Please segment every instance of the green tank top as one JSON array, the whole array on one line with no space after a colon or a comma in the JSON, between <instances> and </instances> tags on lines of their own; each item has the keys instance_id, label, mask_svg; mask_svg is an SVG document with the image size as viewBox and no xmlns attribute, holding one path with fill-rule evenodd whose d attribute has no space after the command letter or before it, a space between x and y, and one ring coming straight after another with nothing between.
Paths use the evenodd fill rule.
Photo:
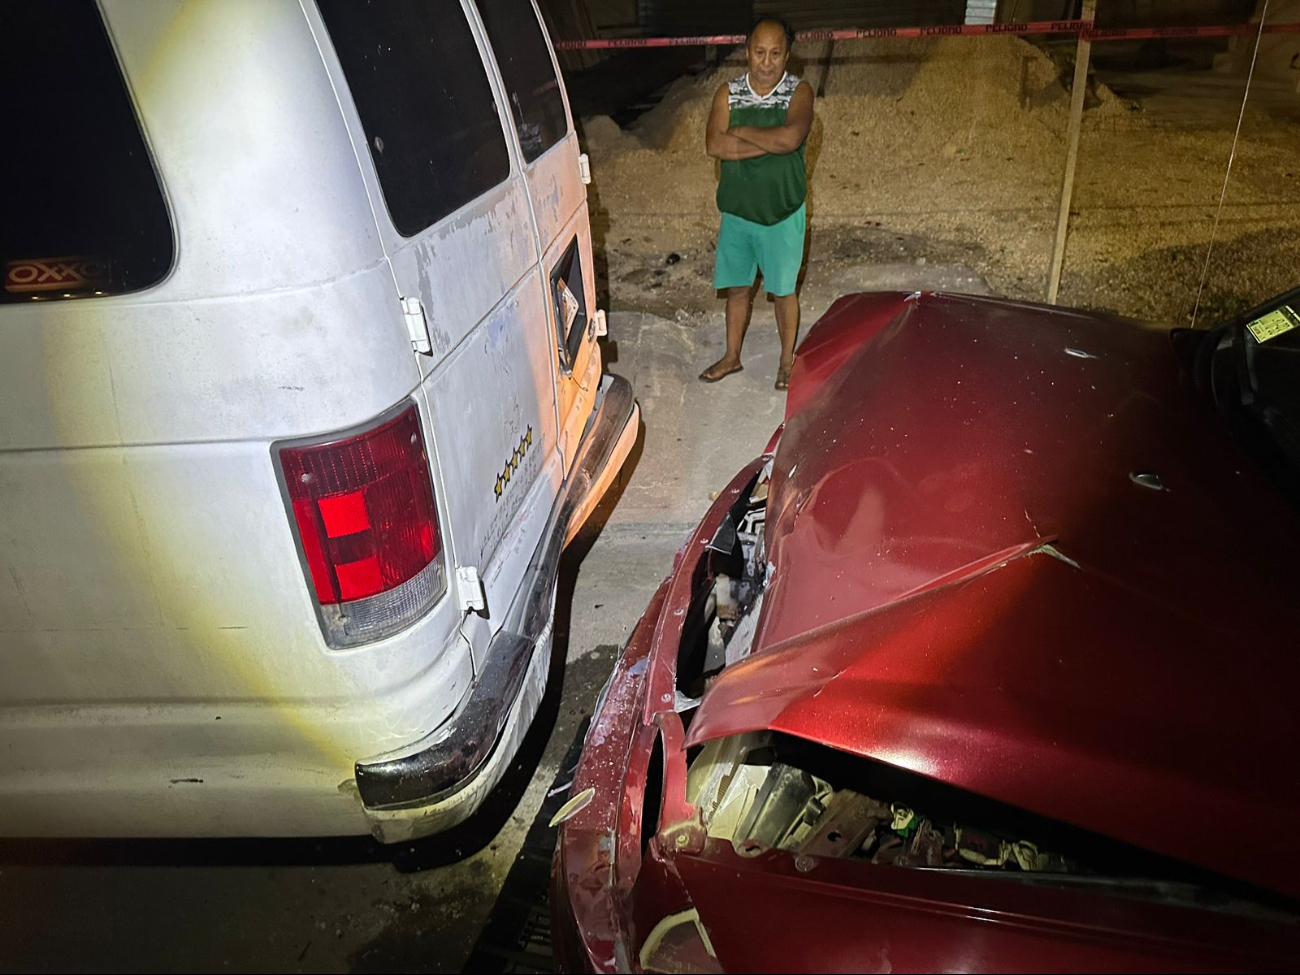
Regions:
<instances>
[{"instance_id":1,"label":"green tank top","mask_svg":"<svg viewBox=\"0 0 1300 975\"><path fill-rule=\"evenodd\" d=\"M759 224L770 225L780 222L792 214L804 203L807 193L804 144L794 152L786 154L770 153L744 160L721 160L721 174L716 199L719 210ZM728 83L729 126L777 127L784 124L791 99L801 80L796 76L787 73L772 91L764 96L757 95L750 86L747 74Z\"/></svg>"}]
</instances>

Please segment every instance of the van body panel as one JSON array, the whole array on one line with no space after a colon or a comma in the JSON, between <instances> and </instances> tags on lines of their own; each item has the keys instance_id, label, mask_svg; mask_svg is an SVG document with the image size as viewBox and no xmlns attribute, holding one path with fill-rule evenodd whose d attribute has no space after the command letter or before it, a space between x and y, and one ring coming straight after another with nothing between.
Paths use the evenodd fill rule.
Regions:
<instances>
[{"instance_id":1,"label":"van body panel","mask_svg":"<svg viewBox=\"0 0 1300 975\"><path fill-rule=\"evenodd\" d=\"M404 297L417 296L424 307L432 352L417 359L424 373L428 373L478 325L536 264L538 253L532 231L525 185L516 175L481 198L415 238L402 238L394 232L385 239L396 282Z\"/></svg>"},{"instance_id":2,"label":"van body panel","mask_svg":"<svg viewBox=\"0 0 1300 975\"><path fill-rule=\"evenodd\" d=\"M102 8L177 226L177 266L164 286L135 297L140 303L247 294L268 294L332 281L379 263L384 255L333 89L299 5L291 0L103 0Z\"/></svg>"},{"instance_id":3,"label":"van body panel","mask_svg":"<svg viewBox=\"0 0 1300 975\"><path fill-rule=\"evenodd\" d=\"M366 822L353 794L339 786L335 770L286 765L287 757L302 762L299 753L259 756L241 755L224 764L186 761L183 772L161 780L159 766L123 767L110 783L76 774L5 783L5 803L0 808L0 836L63 838L91 836L100 838L269 837L354 835L367 832ZM86 795L94 795L94 811L86 809Z\"/></svg>"},{"instance_id":4,"label":"van body panel","mask_svg":"<svg viewBox=\"0 0 1300 975\"><path fill-rule=\"evenodd\" d=\"M538 261L538 247L531 223L527 187L518 172L517 159L512 150L510 175L504 181L412 237L403 236L392 223L360 117L328 31L314 2L302 0L302 7L335 93L338 114L352 146L354 173L361 175L382 252L391 262L395 286L403 297L418 297L423 305L431 351L415 358L426 375L509 293ZM498 109L498 121L507 145L513 145L509 124ZM474 18L470 18L477 44L482 44Z\"/></svg>"},{"instance_id":5,"label":"van body panel","mask_svg":"<svg viewBox=\"0 0 1300 975\"><path fill-rule=\"evenodd\" d=\"M399 295L420 299L430 345L429 354L412 354L422 374L443 482L456 565L474 567L497 590L486 606L490 620L495 605L506 604L544 527L525 502L539 489L554 498L563 476L557 441L554 347L538 264L538 236L511 121L501 112L500 80L481 66L498 99L498 125L511 153L510 174L502 183L412 237L401 235L391 219L365 131L327 29L314 5L303 5L339 95L339 102ZM472 5L463 9L482 56L491 57ZM513 557L496 560L497 549L511 535Z\"/></svg>"},{"instance_id":6,"label":"van body panel","mask_svg":"<svg viewBox=\"0 0 1300 975\"><path fill-rule=\"evenodd\" d=\"M594 266L586 189L580 178L580 150L567 95L561 84L567 127L566 136L527 166L525 172L543 256L542 263L548 286L547 302L556 346L557 388L557 411L560 427L560 448L567 466L571 465L595 399L593 391L602 368L593 317L597 309ZM569 340L550 291L550 276L576 238L582 274L583 305L587 312L584 333L574 355L565 346ZM551 64L557 80L562 75L552 47ZM539 27L550 48L550 38L543 18L538 17Z\"/></svg>"},{"instance_id":7,"label":"van body panel","mask_svg":"<svg viewBox=\"0 0 1300 975\"><path fill-rule=\"evenodd\" d=\"M579 151L576 133L571 128L566 136L531 163L525 171L540 237L547 247L562 235L574 214L587 203L585 188L576 175L579 171ZM594 274L588 273L587 277L594 285Z\"/></svg>"},{"instance_id":8,"label":"van body panel","mask_svg":"<svg viewBox=\"0 0 1300 975\"><path fill-rule=\"evenodd\" d=\"M431 424L438 447L448 518L455 527L457 563L477 567L481 578L505 589L488 599L487 614L494 619L523 574L520 564L502 580L496 557L503 540L511 536L512 546L526 561L545 526L545 516L564 476L555 449L554 380L546 343L546 314L535 269L489 314L487 321L449 354L425 382ZM538 491L545 497L539 516L535 509Z\"/></svg>"},{"instance_id":9,"label":"van body panel","mask_svg":"<svg viewBox=\"0 0 1300 975\"><path fill-rule=\"evenodd\" d=\"M578 495L569 478L577 443L600 396L600 364L593 337L583 373L571 378L560 357L546 261L576 236L583 241L587 309L595 309L585 205L572 133L526 167L473 4L447 5L447 14L466 17L491 85L511 161L509 177L412 238L398 234L388 214L359 118L314 0L100 0L99 5L172 218L176 256L161 282L136 293L0 305L0 646L7 676L0 689L0 835L318 835L376 830L353 782L357 762L439 737L463 713L485 652L525 586L551 586L533 564L555 530L557 497ZM409 401L418 404L449 587L428 612L392 636L347 651L327 647L274 455L276 442L356 431ZM500 704L514 716L485 776L461 796L453 817L424 817L417 833L468 815L508 762L536 707L547 669L533 660L526 693ZM415 298L424 314L431 352L417 354L402 300ZM487 608L474 612L475 583L456 568L476 567ZM625 391L617 426L636 422Z\"/></svg>"},{"instance_id":10,"label":"van body panel","mask_svg":"<svg viewBox=\"0 0 1300 975\"><path fill-rule=\"evenodd\" d=\"M451 716L472 681L471 655L459 634L460 615L451 592L413 626L384 641L341 654L325 648L271 456L273 440L327 433L363 424L411 396L421 380L382 243L331 84L298 3L107 1L102 7L177 227L175 267L161 284L137 294L3 306L0 369L0 624L7 667L0 693L0 734L8 746L0 773L0 831L27 833L275 833L279 827L234 814L253 790L294 806L326 780L353 833L366 828L355 796L338 793L356 758L427 733ZM95 795L96 815L27 816L79 791ZM343 820L305 816L298 832L336 829ZM197 777L207 789L179 792L169 779ZM445 487L434 477L440 520L446 526ZM432 444L427 406L421 418Z\"/></svg>"},{"instance_id":11,"label":"van body panel","mask_svg":"<svg viewBox=\"0 0 1300 975\"><path fill-rule=\"evenodd\" d=\"M298 773L329 777L332 790L351 777L352 760L434 728L450 715L472 681L469 655L456 636L459 616L448 597L414 627L385 641L342 654L324 649L282 506L249 504L250 498L279 497L264 442L9 453L0 456L0 490L20 517L5 518L0 556L0 638L5 649L6 679L0 690L0 736L8 745L0 772L0 830L19 820L10 800L51 801L62 791L93 790L98 814L111 817L151 784L160 810L149 821L186 811L171 829L220 835L228 789L240 795L265 771L257 789L304 789ZM193 798L180 796L170 779L203 778L212 805L202 814ZM58 832L54 821L29 820L22 832Z\"/></svg>"},{"instance_id":12,"label":"van body panel","mask_svg":"<svg viewBox=\"0 0 1300 975\"><path fill-rule=\"evenodd\" d=\"M296 2L108 0L102 6L177 228L175 267L161 284L140 294L5 306L4 356L0 356L0 450L296 436L347 426L373 416L411 392L419 380L380 238L333 91Z\"/></svg>"},{"instance_id":13,"label":"van body panel","mask_svg":"<svg viewBox=\"0 0 1300 975\"><path fill-rule=\"evenodd\" d=\"M595 401L597 388L602 368L602 360L593 325L590 321L585 326L577 354L570 359L557 353L557 397L561 419L560 442L566 465L571 465ZM559 265L569 247L576 242L584 271L592 266L592 249L587 207L585 201L552 240L542 260L542 267L553 268ZM585 274L584 289L588 309L596 309L594 280L591 272ZM560 331L553 302L550 310L553 333L558 336Z\"/></svg>"},{"instance_id":14,"label":"van body panel","mask_svg":"<svg viewBox=\"0 0 1300 975\"><path fill-rule=\"evenodd\" d=\"M233 297L145 302L132 295L5 307L0 368L0 451L199 442L300 436L340 429L364 422L410 394L419 382L387 266L380 262L345 277L307 287Z\"/></svg>"}]
</instances>

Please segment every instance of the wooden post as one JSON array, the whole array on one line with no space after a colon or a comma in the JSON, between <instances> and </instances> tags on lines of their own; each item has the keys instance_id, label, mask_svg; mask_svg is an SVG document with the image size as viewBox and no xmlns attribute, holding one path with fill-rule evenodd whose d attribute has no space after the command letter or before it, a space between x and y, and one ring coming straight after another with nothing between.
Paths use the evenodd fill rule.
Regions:
<instances>
[{"instance_id":1,"label":"wooden post","mask_svg":"<svg viewBox=\"0 0 1300 975\"><path fill-rule=\"evenodd\" d=\"M1090 53L1090 42L1085 33L1080 33L1077 46L1067 143L1066 163L1062 183L1055 238L1052 253L1046 299L1048 303L1056 303L1062 271L1076 167ZM1096 0L1083 0L1082 20L1092 21L1095 16Z\"/></svg>"},{"instance_id":2,"label":"wooden post","mask_svg":"<svg viewBox=\"0 0 1300 975\"><path fill-rule=\"evenodd\" d=\"M827 80L831 66L831 62L833 54L835 40L831 39L826 42L825 49L823 55L824 66L817 84L815 94L817 98L822 98L825 94Z\"/></svg>"}]
</instances>

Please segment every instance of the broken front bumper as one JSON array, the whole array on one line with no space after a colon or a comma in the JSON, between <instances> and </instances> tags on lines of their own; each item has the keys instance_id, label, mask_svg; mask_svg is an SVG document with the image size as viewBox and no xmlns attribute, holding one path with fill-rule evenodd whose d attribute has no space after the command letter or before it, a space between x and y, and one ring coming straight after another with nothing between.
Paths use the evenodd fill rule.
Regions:
<instances>
[{"instance_id":1,"label":"broken front bumper","mask_svg":"<svg viewBox=\"0 0 1300 975\"><path fill-rule=\"evenodd\" d=\"M768 459L762 456L746 467L725 489L676 556L673 574L661 584L623 651L596 707L570 794L577 802L590 789L591 799L560 827L552 879L552 910L555 951L565 971L622 972L643 970L640 956L653 939L636 933L637 903L633 896L644 856L658 840L648 835L659 827L696 819L685 802L686 768L683 724L674 709L675 654L687 609L707 570L706 549L744 488L756 477ZM682 898L649 896L641 889L640 906L658 902L664 909L651 925L650 935L663 930L662 921L685 918L673 908ZM702 938L684 948L679 960L695 957L694 971L715 971ZM655 744L662 736L664 767L649 768ZM656 810L657 790L647 784L662 782L663 805ZM669 841L676 847L687 834L679 832Z\"/></svg>"},{"instance_id":2,"label":"broken front bumper","mask_svg":"<svg viewBox=\"0 0 1300 975\"><path fill-rule=\"evenodd\" d=\"M569 793L569 816L560 823L551 882L553 946L564 972L1082 971L1292 971L1300 933L1257 918L1133 897L1105 889L1079 889L942 870L880 865L839 856L793 856L777 848L745 856L728 841L709 836L697 808L689 801L687 735L675 690L683 625L704 587L711 585L709 547L737 500L768 461L764 456L747 467L729 484L678 553L672 574L661 584L631 636L597 704Z\"/></svg>"},{"instance_id":3,"label":"broken front bumper","mask_svg":"<svg viewBox=\"0 0 1300 975\"><path fill-rule=\"evenodd\" d=\"M499 780L532 721L544 692L549 664L556 579L563 547L612 481L633 446L638 430L639 411L630 384L620 377L606 375L570 472L552 509L549 522L523 580L497 634L491 640L482 670L455 714L441 729L402 752L355 765L356 785L373 833L382 842L398 842L445 830L469 817Z\"/></svg>"}]
</instances>

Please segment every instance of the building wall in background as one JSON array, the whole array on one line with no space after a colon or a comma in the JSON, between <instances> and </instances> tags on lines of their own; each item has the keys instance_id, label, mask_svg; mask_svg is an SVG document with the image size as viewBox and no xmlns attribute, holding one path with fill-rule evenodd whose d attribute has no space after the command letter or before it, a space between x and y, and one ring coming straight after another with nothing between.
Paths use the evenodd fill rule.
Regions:
<instances>
[{"instance_id":1,"label":"building wall in background","mask_svg":"<svg viewBox=\"0 0 1300 975\"><path fill-rule=\"evenodd\" d=\"M637 0L638 20L644 32L652 34L695 34L725 32L745 32L756 19L767 16L781 17L796 30L824 27L863 27L908 26L965 23L971 0L915 0L905 3L898 0L710 0ZM991 5L990 0L976 0L974 6L981 9ZM593 6L606 0L588 0Z\"/></svg>"},{"instance_id":2,"label":"building wall in background","mask_svg":"<svg viewBox=\"0 0 1300 975\"><path fill-rule=\"evenodd\" d=\"M1079 16L1081 0L793 0L539 0L554 37L568 39L599 36L656 35L684 35L745 32L759 16L783 17L795 30L825 27L857 27L916 26L986 22L994 10L997 22L1054 20ZM1097 0L1096 20L1101 27L1148 26L1180 26L1244 23L1253 17L1260 0ZM1271 0L1271 20L1300 20L1300 0ZM1268 42L1270 73L1277 73L1273 61L1282 58L1297 37L1275 37Z\"/></svg>"},{"instance_id":3,"label":"building wall in background","mask_svg":"<svg viewBox=\"0 0 1300 975\"><path fill-rule=\"evenodd\" d=\"M778 16L784 19L796 30L825 27L852 27L925 26L939 24L960 24L965 22L967 0L916 0L910 3L901 3L896 0L803 0L755 0L755 16Z\"/></svg>"},{"instance_id":4,"label":"building wall in background","mask_svg":"<svg viewBox=\"0 0 1300 975\"><path fill-rule=\"evenodd\" d=\"M590 17L597 31L603 35L607 32L625 32L638 25L638 0L586 0Z\"/></svg>"},{"instance_id":5,"label":"building wall in background","mask_svg":"<svg viewBox=\"0 0 1300 975\"><path fill-rule=\"evenodd\" d=\"M637 0L638 21L645 33L655 35L687 35L721 33L744 33L750 28L754 15L754 0L659 0Z\"/></svg>"},{"instance_id":6,"label":"building wall in background","mask_svg":"<svg viewBox=\"0 0 1300 975\"><path fill-rule=\"evenodd\" d=\"M1300 34L1266 34L1259 38L1259 49L1254 78L1258 80L1292 85L1300 92ZM1249 70L1256 42L1256 35L1233 37L1226 53L1216 60L1215 69L1244 76ZM1270 0L1268 7L1268 21L1273 23L1300 22L1300 0ZM1257 22L1263 7L1263 0L1258 0L1258 7L1251 19Z\"/></svg>"},{"instance_id":7,"label":"building wall in background","mask_svg":"<svg viewBox=\"0 0 1300 975\"><path fill-rule=\"evenodd\" d=\"M1095 20L1103 27L1146 26L1180 26L1240 23L1248 19L1253 11L1255 0L1097 0ZM1079 0L999 0L998 18L1000 22L1053 20L1077 16L1081 7Z\"/></svg>"},{"instance_id":8,"label":"building wall in background","mask_svg":"<svg viewBox=\"0 0 1300 975\"><path fill-rule=\"evenodd\" d=\"M598 36L589 11L589 0L539 0L539 6L552 41L590 39ZM580 71L592 67L601 60L601 55L592 51L559 51L557 57L564 72Z\"/></svg>"},{"instance_id":9,"label":"building wall in background","mask_svg":"<svg viewBox=\"0 0 1300 975\"><path fill-rule=\"evenodd\" d=\"M680 35L746 31L758 16L781 16L796 30L819 27L852 27L915 26L987 22L988 12L995 8L997 22L1052 20L1078 16L1081 0L812 0L540 0L550 22L575 27L581 19L598 35ZM1175 26L1245 22L1253 15L1257 0L1098 0L1096 18L1100 26ZM1295 6L1293 0L1273 0L1272 7Z\"/></svg>"}]
</instances>

